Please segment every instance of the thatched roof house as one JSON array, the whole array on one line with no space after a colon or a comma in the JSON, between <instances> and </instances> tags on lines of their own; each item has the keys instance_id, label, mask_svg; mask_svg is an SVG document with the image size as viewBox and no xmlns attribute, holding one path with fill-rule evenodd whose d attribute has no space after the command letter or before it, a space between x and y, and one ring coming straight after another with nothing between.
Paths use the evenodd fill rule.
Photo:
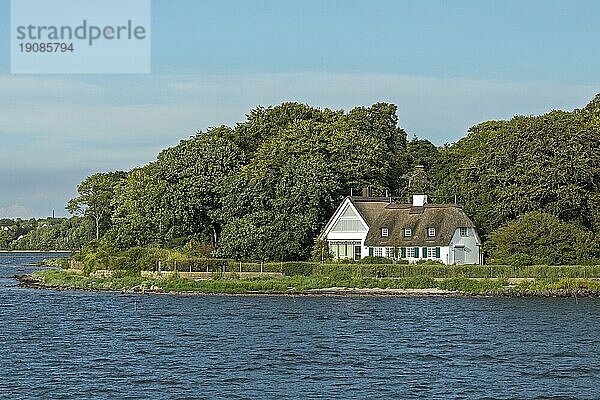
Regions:
<instances>
[{"instance_id":1,"label":"thatched roof house","mask_svg":"<svg viewBox=\"0 0 600 400\"><path fill-rule=\"evenodd\" d=\"M401 204L392 202L390 198L370 197L367 190L362 196L349 196L344 199L326 226L322 237L327 239L329 247L335 258L350 258L359 259L368 256L379 256L397 259L406 259L412 262L425 259L439 260L447 264L478 264L482 262L480 249L481 241L472 222L458 204L427 204L427 195L419 194L413 195L413 204Z\"/></svg>"}]
</instances>

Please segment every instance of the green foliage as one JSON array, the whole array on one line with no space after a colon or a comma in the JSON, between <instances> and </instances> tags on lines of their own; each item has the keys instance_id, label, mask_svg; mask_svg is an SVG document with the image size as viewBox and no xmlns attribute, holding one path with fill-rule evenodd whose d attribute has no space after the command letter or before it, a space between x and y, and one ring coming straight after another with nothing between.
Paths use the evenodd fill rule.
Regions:
<instances>
[{"instance_id":1,"label":"green foliage","mask_svg":"<svg viewBox=\"0 0 600 400\"><path fill-rule=\"evenodd\" d=\"M251 110L245 121L231 128L224 126L210 129L161 152L156 161L127 173L95 174L84 180L78 188L79 196L69 202L68 210L94 218L100 247L106 246L111 254L131 248L153 246L185 252L184 248L189 242L202 249L202 256L189 254L191 258L214 256L238 260L268 261L329 260L330 255L324 243L314 241L341 200L350 190L368 186L381 194L387 191L404 199L408 173L415 164L425 165L428 179L419 191L433 192L430 198L437 203L453 202L456 196L484 239L493 238L487 249L492 257L515 268L534 264L592 263L599 259L600 200L600 95L583 109L571 112L555 111L536 117L518 116L509 121L487 121L472 127L467 136L456 143L438 148L429 141L415 138L407 143L406 134L398 125L395 105L384 103L338 112L295 103ZM397 273L427 268L441 274L442 266L405 266L401 271L397 265L388 269ZM90 257L88 265L107 263L105 254ZM7 247L8 235L0 230L0 247ZM517 219L535 212L539 220ZM521 241L512 244L510 234L518 234ZM17 231L10 231L13 239L24 234ZM35 242L51 243L39 235ZM535 228L538 223L550 231ZM516 220L518 225L506 225Z\"/></svg>"},{"instance_id":2,"label":"green foliage","mask_svg":"<svg viewBox=\"0 0 600 400\"><path fill-rule=\"evenodd\" d=\"M598 230L600 221L598 202L600 194L600 110L592 104L599 104L597 98L587 108L573 112L553 111L545 115L534 117L518 116L509 121L491 121L482 123L470 129L468 136L444 151L443 159L452 164L448 171L452 176L441 190L449 191L448 184L452 185L467 213L473 217L475 223L485 235L523 214L534 211L541 211L555 216L564 221L577 223L589 229Z\"/></svg>"},{"instance_id":3,"label":"green foliage","mask_svg":"<svg viewBox=\"0 0 600 400\"><path fill-rule=\"evenodd\" d=\"M281 264L281 271L284 275L289 276L297 276L299 275L304 276L308 276L312 275L315 268L315 264L311 263L299 262L286 262Z\"/></svg>"},{"instance_id":4,"label":"green foliage","mask_svg":"<svg viewBox=\"0 0 600 400\"><path fill-rule=\"evenodd\" d=\"M458 278L454 278L446 279L437 283L437 287L444 290L467 292L492 292L500 290L507 285L507 281L502 279L495 280L485 279L482 280L460 277Z\"/></svg>"},{"instance_id":5,"label":"green foliage","mask_svg":"<svg viewBox=\"0 0 600 400\"><path fill-rule=\"evenodd\" d=\"M517 285L517 289L522 291L531 292L553 291L562 290L575 291L573 292L591 290L596 291L600 291L600 281L596 280L583 279L563 278L564 279L552 280L544 279L540 280L526 281L519 282Z\"/></svg>"},{"instance_id":6,"label":"green foliage","mask_svg":"<svg viewBox=\"0 0 600 400\"><path fill-rule=\"evenodd\" d=\"M593 234L571 223L563 222L553 215L537 211L525 214L503 227L497 229L490 234L487 246L490 256L495 262L509 264L517 266L532 265L545 265L584 264L597 262L599 258L599 250L594 241Z\"/></svg>"},{"instance_id":7,"label":"green foliage","mask_svg":"<svg viewBox=\"0 0 600 400\"><path fill-rule=\"evenodd\" d=\"M2 230L0 230L0 250L10 250L11 248L11 243L14 239L12 234L8 231Z\"/></svg>"},{"instance_id":8,"label":"green foliage","mask_svg":"<svg viewBox=\"0 0 600 400\"><path fill-rule=\"evenodd\" d=\"M386 264L390 262L391 261L387 258L379 256L369 256L362 258L359 263L366 264Z\"/></svg>"},{"instance_id":9,"label":"green foliage","mask_svg":"<svg viewBox=\"0 0 600 400\"><path fill-rule=\"evenodd\" d=\"M314 241L344 194L348 194L351 187L366 185L381 189L386 188L398 189L398 178L406 168L406 133L397 127L396 109L394 105L379 103L369 108L359 107L347 113L316 109L293 103L286 103L276 107L254 110L246 123L236 129L236 133L260 139L261 143L256 145L248 165L226 182L223 203L223 234L217 253L221 256L239 259L270 260L305 260L311 257ZM245 143L250 141L237 138Z\"/></svg>"},{"instance_id":10,"label":"green foliage","mask_svg":"<svg viewBox=\"0 0 600 400\"><path fill-rule=\"evenodd\" d=\"M182 141L176 146L161 152L156 161L138 169L133 170L117 189L114 202L115 208L112 218L113 226L106 236L106 240L119 248L123 249L134 246L144 246L152 243L173 246L193 240L199 240L214 247L221 237L221 203L223 184L231 174L237 173L244 161L244 156L240 148L229 138L232 133L229 128L219 127Z\"/></svg>"},{"instance_id":11,"label":"green foliage","mask_svg":"<svg viewBox=\"0 0 600 400\"><path fill-rule=\"evenodd\" d=\"M4 224L0 229L0 250L37 250L41 251L60 250L79 250L90 241L93 235L94 225L89 219L80 217L74 217L70 218L56 218L21 220L3 220Z\"/></svg>"},{"instance_id":12,"label":"green foliage","mask_svg":"<svg viewBox=\"0 0 600 400\"><path fill-rule=\"evenodd\" d=\"M445 266L444 262L440 261L442 260L425 259L421 259L423 260L419 260L415 263L418 265L431 265L435 266L436 265L441 266Z\"/></svg>"},{"instance_id":13,"label":"green foliage","mask_svg":"<svg viewBox=\"0 0 600 400\"><path fill-rule=\"evenodd\" d=\"M417 276L401 278L389 278L379 279L371 277L314 275L308 276L295 275L291 277L240 279L233 274L226 277L222 275L216 276L217 279L196 281L176 275L163 279L149 279L129 274L122 274L106 278L93 277L56 270L41 270L32 275L49 287L54 287L84 290L145 291L204 293L296 293L318 289L344 288L353 289L430 289L434 288L467 294L534 295L583 295L600 293L600 281L588 279L541 279L521 281L514 286L509 285L506 279L486 279L452 278L438 281L428 276Z\"/></svg>"},{"instance_id":14,"label":"green foliage","mask_svg":"<svg viewBox=\"0 0 600 400\"><path fill-rule=\"evenodd\" d=\"M102 173L97 173L90 176L80 183L77 189L79 196L69 201L66 208L73 214L88 216L92 218L95 224L95 228L96 240L99 240L101 229L103 233L110 225L110 219L114 208L113 199L115 190L120 183L128 174L121 171L116 172Z\"/></svg>"},{"instance_id":15,"label":"green foliage","mask_svg":"<svg viewBox=\"0 0 600 400\"><path fill-rule=\"evenodd\" d=\"M407 151L410 162L410 166L413 167L417 165L423 165L428 172L430 170L438 163L439 151L436 145L425 139L419 139L415 137L407 143Z\"/></svg>"},{"instance_id":16,"label":"green foliage","mask_svg":"<svg viewBox=\"0 0 600 400\"><path fill-rule=\"evenodd\" d=\"M329 248L328 241L318 237L311 253L311 261L322 262L328 262L332 261L334 256L332 252L331 252Z\"/></svg>"}]
</instances>

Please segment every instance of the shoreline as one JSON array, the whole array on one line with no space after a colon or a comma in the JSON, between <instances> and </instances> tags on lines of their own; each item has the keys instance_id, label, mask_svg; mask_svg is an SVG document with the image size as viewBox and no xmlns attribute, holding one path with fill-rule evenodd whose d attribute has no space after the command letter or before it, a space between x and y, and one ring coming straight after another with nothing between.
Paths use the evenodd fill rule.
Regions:
<instances>
[{"instance_id":1,"label":"shoreline","mask_svg":"<svg viewBox=\"0 0 600 400\"><path fill-rule=\"evenodd\" d=\"M600 290L589 290L585 289L573 290L560 289L554 290L521 291L508 288L496 291L471 292L467 291L455 291L436 288L416 289L347 288L343 287L335 287L314 289L279 291L274 290L256 291L221 292L195 291L165 291L159 288L124 288L120 290L94 287L86 288L67 286L57 286L44 284L41 280L30 275L14 276L19 282L18 287L38 290L88 292L140 295L194 296L253 297L358 297L402 298L415 297L466 298L572 298L576 300L580 298L600 298Z\"/></svg>"}]
</instances>

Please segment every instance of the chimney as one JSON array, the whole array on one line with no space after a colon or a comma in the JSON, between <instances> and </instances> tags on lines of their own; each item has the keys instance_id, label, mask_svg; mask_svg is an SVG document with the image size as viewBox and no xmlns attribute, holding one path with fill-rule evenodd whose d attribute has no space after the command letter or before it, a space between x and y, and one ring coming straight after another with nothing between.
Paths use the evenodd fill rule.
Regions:
<instances>
[{"instance_id":1,"label":"chimney","mask_svg":"<svg viewBox=\"0 0 600 400\"><path fill-rule=\"evenodd\" d=\"M427 195L423 194L414 194L412 197L412 206L415 207L423 207L428 201Z\"/></svg>"},{"instance_id":2,"label":"chimney","mask_svg":"<svg viewBox=\"0 0 600 400\"><path fill-rule=\"evenodd\" d=\"M416 165L413 172L409 176L408 188L408 192L412 197L412 203L413 207L423 207L428 201L427 195L425 193L429 190L429 185L426 173L424 166L420 165Z\"/></svg>"},{"instance_id":3,"label":"chimney","mask_svg":"<svg viewBox=\"0 0 600 400\"><path fill-rule=\"evenodd\" d=\"M372 197L371 187L364 187L362 190L362 197L364 198L368 198Z\"/></svg>"}]
</instances>

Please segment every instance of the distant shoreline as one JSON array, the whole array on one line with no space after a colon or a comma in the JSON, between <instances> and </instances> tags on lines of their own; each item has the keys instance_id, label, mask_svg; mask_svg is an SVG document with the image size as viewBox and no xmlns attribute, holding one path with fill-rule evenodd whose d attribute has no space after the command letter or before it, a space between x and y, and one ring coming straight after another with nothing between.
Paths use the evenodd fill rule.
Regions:
<instances>
[{"instance_id":1,"label":"distant shoreline","mask_svg":"<svg viewBox=\"0 0 600 400\"><path fill-rule=\"evenodd\" d=\"M101 292L123 294L153 295L192 296L224 296L228 297L245 296L323 297L421 297L470 298L496 297L507 298L600 298L600 290L592 289L557 289L522 291L508 288L497 290L470 292L471 291L446 290L437 288L403 289L358 288L335 287L312 289L296 290L290 289L285 291L277 290L260 290L216 291L188 291L166 290L153 286L148 288L137 286L133 287L111 288L105 288L96 286L84 287L79 287L67 285L48 285L39 278L31 275L15 276L20 281L19 286L32 289L60 291L95 292Z\"/></svg>"},{"instance_id":2,"label":"distant shoreline","mask_svg":"<svg viewBox=\"0 0 600 400\"><path fill-rule=\"evenodd\" d=\"M42 250L7 250L9 251L0 250L0 254L46 254L44 253L53 254L72 254L73 252L74 251L66 250L46 250L48 251Z\"/></svg>"}]
</instances>

